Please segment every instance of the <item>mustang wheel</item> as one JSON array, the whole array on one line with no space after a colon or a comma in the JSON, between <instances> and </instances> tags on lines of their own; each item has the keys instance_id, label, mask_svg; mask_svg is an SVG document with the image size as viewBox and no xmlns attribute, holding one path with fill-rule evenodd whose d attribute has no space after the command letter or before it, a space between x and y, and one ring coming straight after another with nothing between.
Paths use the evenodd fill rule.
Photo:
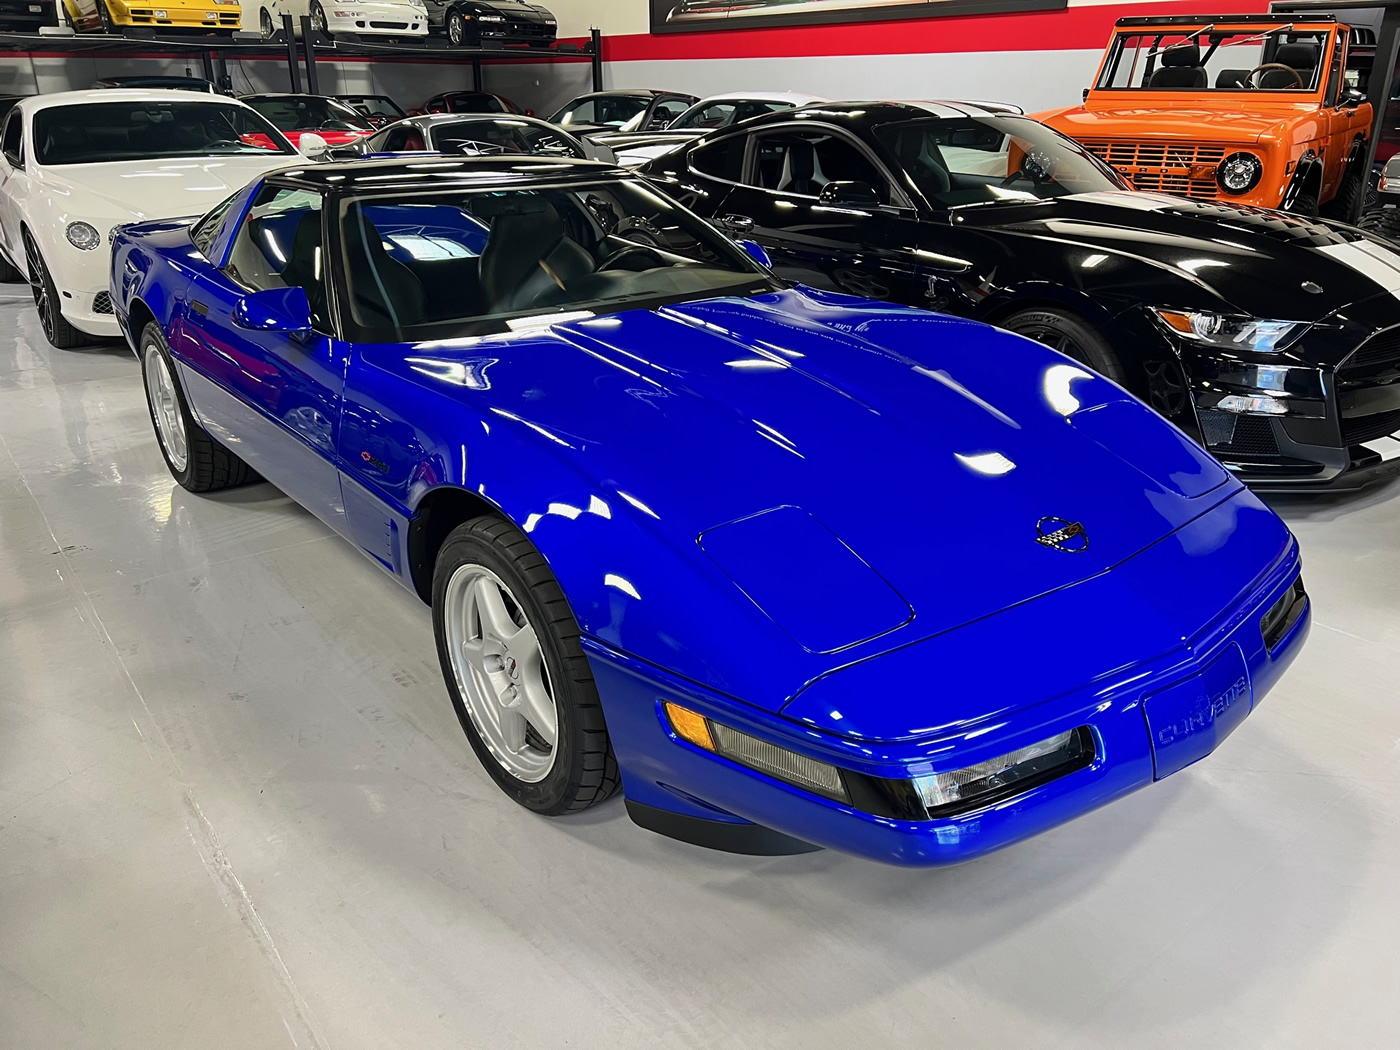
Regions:
<instances>
[{"instance_id":1,"label":"mustang wheel","mask_svg":"<svg viewBox=\"0 0 1400 1050\"><path fill-rule=\"evenodd\" d=\"M1017 312L999 322L999 327L1036 340L1094 369L1104 376L1121 383L1125 379L1124 369L1105 339L1081 318L1068 312L1052 308L1037 308Z\"/></svg>"},{"instance_id":2,"label":"mustang wheel","mask_svg":"<svg viewBox=\"0 0 1400 1050\"><path fill-rule=\"evenodd\" d=\"M153 321L141 333L141 359L148 406L161 450L173 477L185 489L198 493L215 491L257 480L257 475L240 458L212 438L194 418L190 412L177 378L162 331Z\"/></svg>"},{"instance_id":3,"label":"mustang wheel","mask_svg":"<svg viewBox=\"0 0 1400 1050\"><path fill-rule=\"evenodd\" d=\"M498 785L522 806L550 815L580 810L609 797L621 784L591 672L579 642L579 628L547 563L526 537L507 520L491 514L462 524L449 535L439 552L434 575L432 611L439 658L458 718L477 756Z\"/></svg>"},{"instance_id":4,"label":"mustang wheel","mask_svg":"<svg viewBox=\"0 0 1400 1050\"><path fill-rule=\"evenodd\" d=\"M32 237L25 231L24 238L28 269L28 278L36 307L46 337L53 346L60 349L70 349L87 344L90 340L70 324L61 312L59 294L40 252Z\"/></svg>"}]
</instances>

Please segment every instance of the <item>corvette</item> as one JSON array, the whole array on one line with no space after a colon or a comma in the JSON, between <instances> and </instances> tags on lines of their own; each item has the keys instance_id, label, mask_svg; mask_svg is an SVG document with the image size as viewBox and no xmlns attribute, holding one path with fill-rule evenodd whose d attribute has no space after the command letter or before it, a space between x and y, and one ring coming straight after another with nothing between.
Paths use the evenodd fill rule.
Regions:
<instances>
[{"instance_id":1,"label":"corvette","mask_svg":"<svg viewBox=\"0 0 1400 1050\"><path fill-rule=\"evenodd\" d=\"M66 348L121 334L108 295L108 247L113 230L120 224L146 219L200 214L255 176L298 159L295 150L279 131L246 105L219 95L156 89L100 89L25 97L8 113L0 137L0 278L28 277L45 334L55 347Z\"/></svg>"},{"instance_id":2,"label":"corvette","mask_svg":"<svg viewBox=\"0 0 1400 1050\"><path fill-rule=\"evenodd\" d=\"M746 853L794 852L821 845L908 866L957 862L1017 841L1166 776L1207 755L1260 701L1301 647L1310 621L1296 542L1280 520L1211 458L1119 387L1042 344L963 319L782 283L764 264L760 247L735 243L622 169L587 161L513 156L327 163L273 173L198 220L125 226L114 243L111 295L142 369L156 438L175 480L196 493L266 477L429 604L447 691L479 761L508 796L542 815L579 811L621 789L636 823L677 838Z\"/></svg>"}]
</instances>

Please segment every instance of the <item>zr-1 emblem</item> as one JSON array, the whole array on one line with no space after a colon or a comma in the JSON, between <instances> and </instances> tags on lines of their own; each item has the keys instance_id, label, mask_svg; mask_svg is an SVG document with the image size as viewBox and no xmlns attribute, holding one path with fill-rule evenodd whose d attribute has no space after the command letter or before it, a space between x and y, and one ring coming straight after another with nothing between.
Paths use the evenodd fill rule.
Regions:
<instances>
[{"instance_id":1,"label":"zr-1 emblem","mask_svg":"<svg viewBox=\"0 0 1400 1050\"><path fill-rule=\"evenodd\" d=\"M1086 531L1082 523L1069 521L1058 517L1043 517L1037 523L1037 543L1065 552L1077 553L1088 549L1089 543Z\"/></svg>"}]
</instances>

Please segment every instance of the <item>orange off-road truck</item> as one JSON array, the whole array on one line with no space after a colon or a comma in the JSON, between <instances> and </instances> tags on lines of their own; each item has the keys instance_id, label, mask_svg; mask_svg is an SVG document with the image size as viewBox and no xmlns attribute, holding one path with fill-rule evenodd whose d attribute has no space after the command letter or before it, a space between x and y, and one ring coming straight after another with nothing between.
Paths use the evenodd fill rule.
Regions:
<instances>
[{"instance_id":1,"label":"orange off-road truck","mask_svg":"<svg viewBox=\"0 0 1400 1050\"><path fill-rule=\"evenodd\" d=\"M1078 141L1125 176L1134 187L1199 199L1215 199L1357 222L1367 185L1367 146L1372 124L1372 107L1345 74L1353 30L1330 16L1209 15L1119 18L1094 81L1082 105L1035 114L1036 118Z\"/></svg>"}]
</instances>

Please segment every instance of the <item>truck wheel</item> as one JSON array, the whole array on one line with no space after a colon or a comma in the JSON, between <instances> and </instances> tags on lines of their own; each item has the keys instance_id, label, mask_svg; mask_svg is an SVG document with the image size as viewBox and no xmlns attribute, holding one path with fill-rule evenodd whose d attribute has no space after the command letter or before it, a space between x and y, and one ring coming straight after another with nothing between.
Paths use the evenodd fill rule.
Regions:
<instances>
[{"instance_id":1,"label":"truck wheel","mask_svg":"<svg viewBox=\"0 0 1400 1050\"><path fill-rule=\"evenodd\" d=\"M1364 182L1360 172L1353 168L1344 178L1333 199L1321 207L1321 213L1324 217L1353 225L1360 220L1364 193Z\"/></svg>"},{"instance_id":2,"label":"truck wheel","mask_svg":"<svg viewBox=\"0 0 1400 1050\"><path fill-rule=\"evenodd\" d=\"M1320 210L1317 198L1311 194L1299 194L1290 207L1285 210L1289 213L1311 218L1317 218Z\"/></svg>"},{"instance_id":3,"label":"truck wheel","mask_svg":"<svg viewBox=\"0 0 1400 1050\"><path fill-rule=\"evenodd\" d=\"M1400 207L1382 207L1366 212L1356 224L1362 229L1393 241L1400 242Z\"/></svg>"}]
</instances>

